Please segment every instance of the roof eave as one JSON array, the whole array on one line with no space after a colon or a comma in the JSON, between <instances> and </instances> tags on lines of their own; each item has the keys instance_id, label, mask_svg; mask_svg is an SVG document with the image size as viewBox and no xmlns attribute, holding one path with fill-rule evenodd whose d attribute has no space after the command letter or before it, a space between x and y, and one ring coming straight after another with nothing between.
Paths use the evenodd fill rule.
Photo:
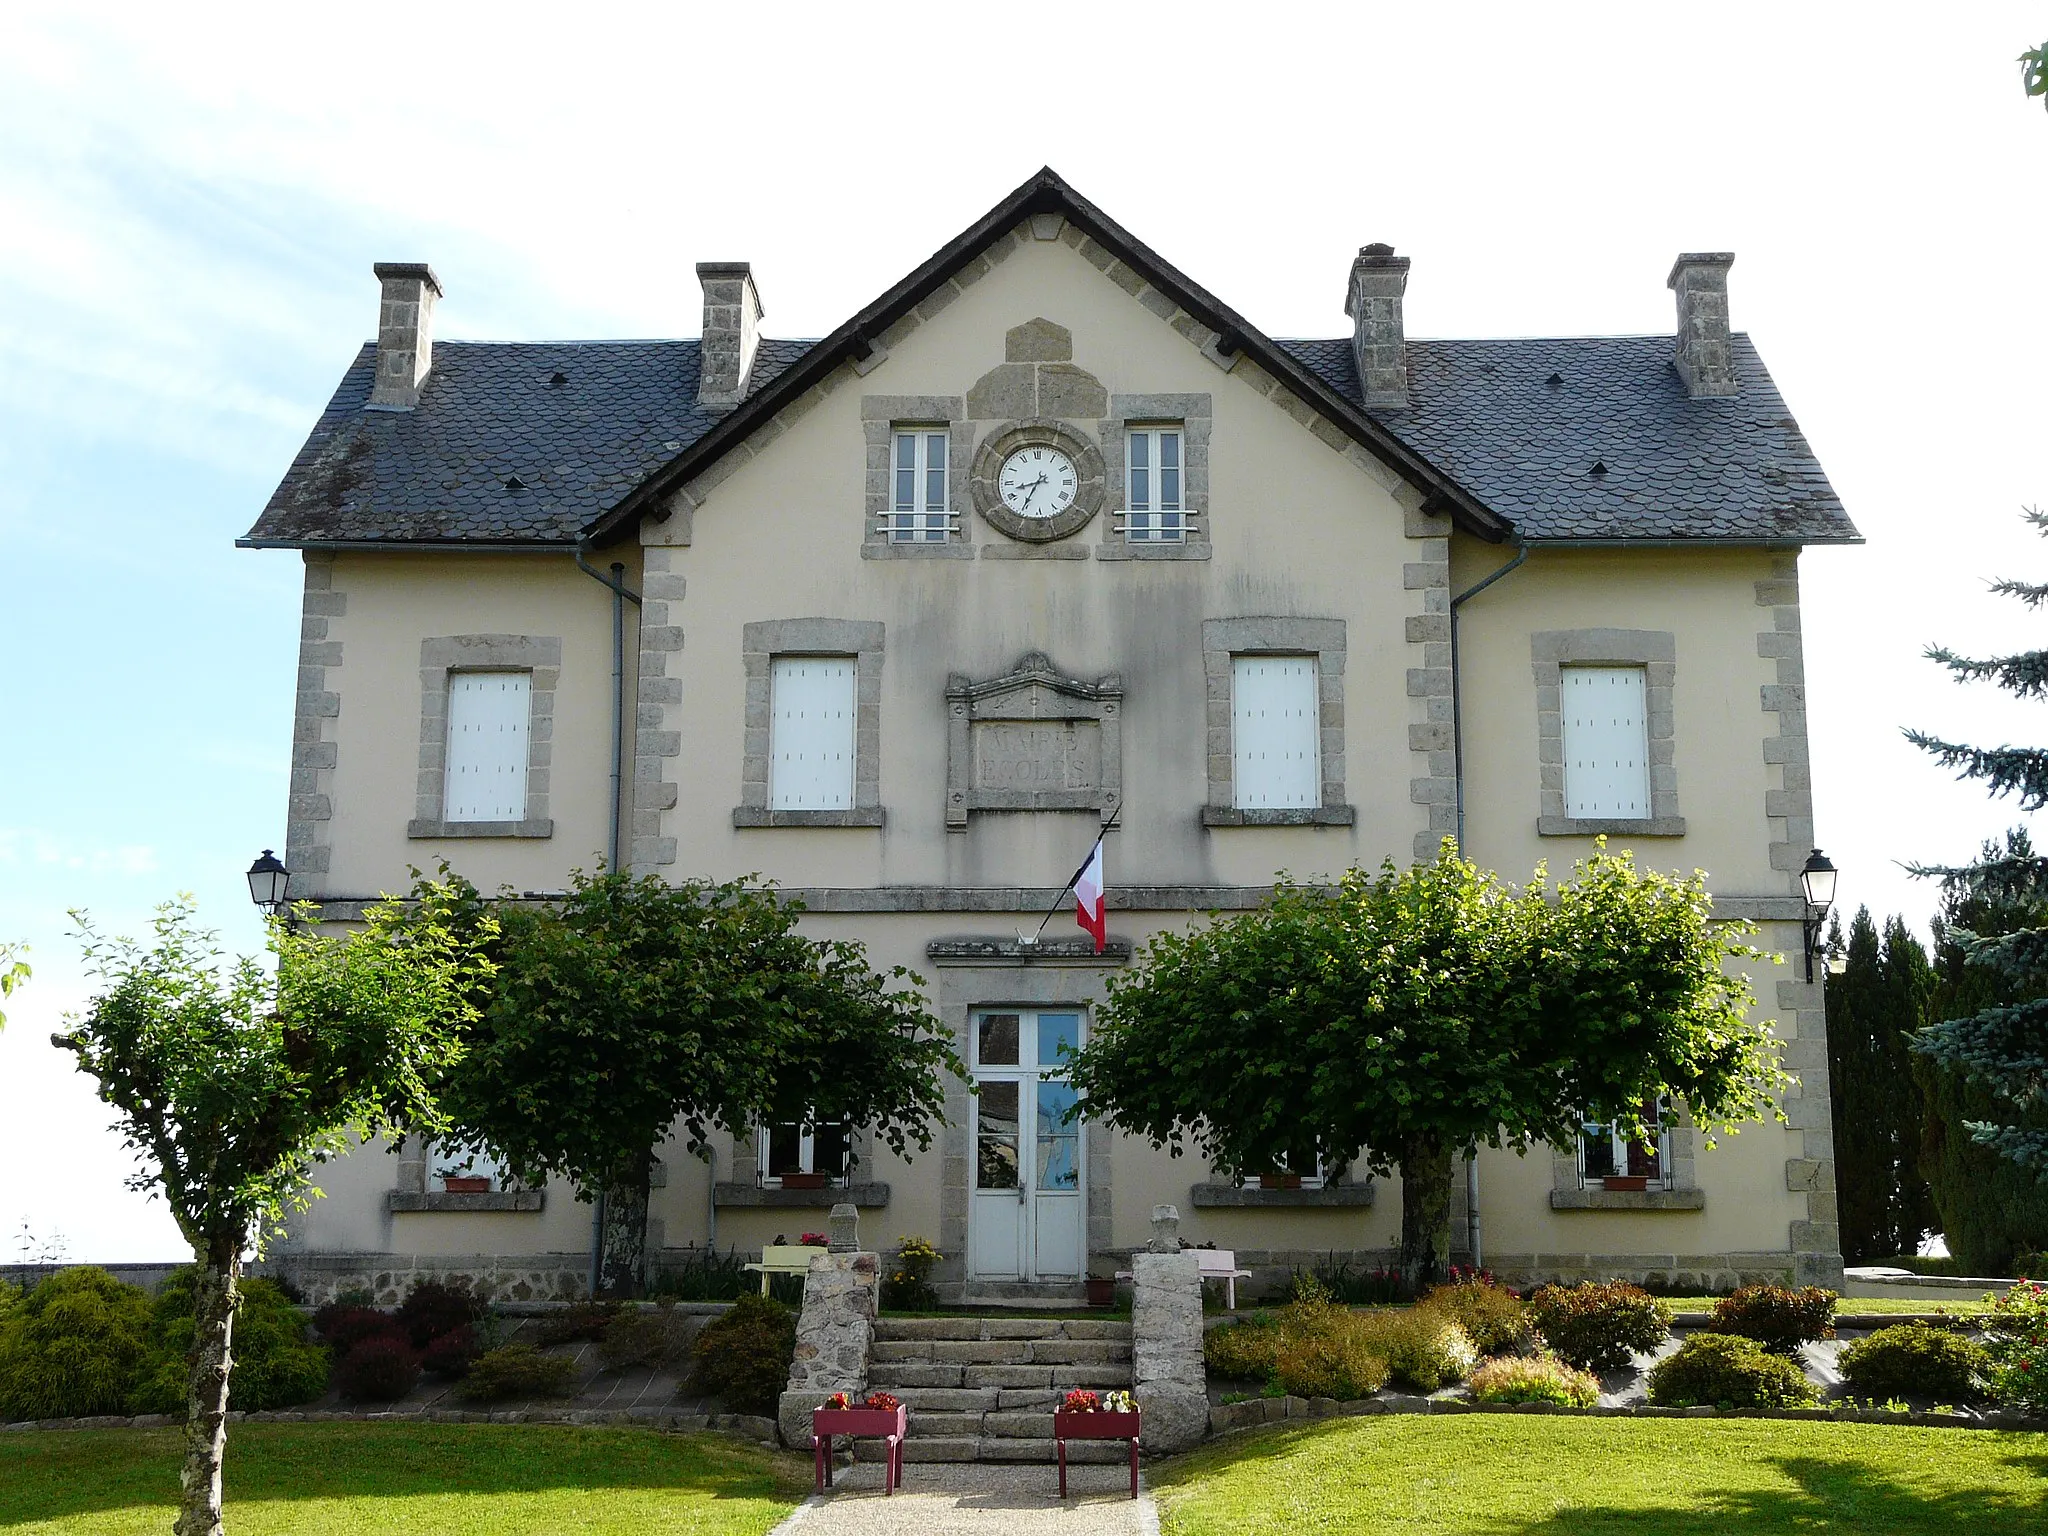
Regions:
<instances>
[{"instance_id":1,"label":"roof eave","mask_svg":"<svg viewBox=\"0 0 2048 1536\"><path fill-rule=\"evenodd\" d=\"M821 341L702 437L641 482L585 528L588 539L598 546L617 542L664 497L739 443L756 427L846 362L870 356L874 340L999 235L1033 213L1059 211L1182 306L1254 359L1386 465L1422 489L1466 531L1495 543L1513 536L1513 522L1491 510L1382 424L1342 397L1231 308L1186 277L1096 207L1048 167L1042 169L907 276Z\"/></svg>"},{"instance_id":2,"label":"roof eave","mask_svg":"<svg viewBox=\"0 0 2048 1536\"><path fill-rule=\"evenodd\" d=\"M243 536L234 541L235 548L263 550L291 549L372 552L394 552L529 553L570 553L577 547L574 539L542 540L453 540L447 539L415 540L310 538L274 538Z\"/></svg>"}]
</instances>

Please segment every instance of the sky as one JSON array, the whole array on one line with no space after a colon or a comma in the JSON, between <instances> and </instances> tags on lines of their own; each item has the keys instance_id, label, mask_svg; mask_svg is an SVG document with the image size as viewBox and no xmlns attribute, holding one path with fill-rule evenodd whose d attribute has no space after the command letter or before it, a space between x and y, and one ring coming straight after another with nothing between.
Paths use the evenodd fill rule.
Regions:
<instances>
[{"instance_id":1,"label":"sky","mask_svg":"<svg viewBox=\"0 0 2048 1536\"><path fill-rule=\"evenodd\" d=\"M1732 300L1868 543L1802 560L1818 839L1842 870L1840 900L1925 924L1935 897L1902 863L1956 860L2022 816L1949 777L1901 739L1904 724L1973 741L2045 739L2040 709L1952 683L1920 653L1935 640L1979 655L2039 644L2040 620L1985 591L1999 574L2048 578L2048 547L2019 517L2048 496L2038 314L2048 233L2048 113L2020 93L2016 55L2048 33L2037 7L1982 0L1967 6L1382 5L739 5L0 7L0 939L27 940L36 970L0 1035L0 1263L27 1245L79 1260L156 1260L182 1251L163 1207L123 1188L135 1165L49 1033L91 994L70 909L110 934L144 935L156 903L189 891L230 951L261 944L241 873L261 848L282 846L299 582L295 556L234 550L375 320L374 260L431 260L445 288L437 335L502 339L695 335L698 260L751 260L774 336L823 335L1045 164L1271 335L1338 335L1351 253L1381 239L1413 258L1406 324L1419 337L1670 332L1669 262L1679 250L1733 249Z\"/></svg>"}]
</instances>

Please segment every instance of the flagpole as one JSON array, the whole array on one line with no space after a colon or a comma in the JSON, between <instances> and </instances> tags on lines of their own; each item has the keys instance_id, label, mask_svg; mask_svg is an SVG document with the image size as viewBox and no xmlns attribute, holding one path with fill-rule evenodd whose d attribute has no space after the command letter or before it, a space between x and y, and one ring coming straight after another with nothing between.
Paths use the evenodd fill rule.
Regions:
<instances>
[{"instance_id":1,"label":"flagpole","mask_svg":"<svg viewBox=\"0 0 2048 1536\"><path fill-rule=\"evenodd\" d=\"M1095 849L1109 830L1113 829L1121 812L1121 800L1106 821L1099 826L1097 838L1091 843L1089 852L1064 885L1042 919L1039 928L1029 941L1027 947L1036 946L1051 918L1059 909L1061 904L1093 860Z\"/></svg>"}]
</instances>

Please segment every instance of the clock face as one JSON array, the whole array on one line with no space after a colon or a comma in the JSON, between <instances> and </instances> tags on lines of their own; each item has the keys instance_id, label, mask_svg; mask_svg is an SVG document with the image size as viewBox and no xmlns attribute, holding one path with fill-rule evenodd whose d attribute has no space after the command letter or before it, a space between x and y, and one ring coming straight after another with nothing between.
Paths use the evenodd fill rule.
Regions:
<instances>
[{"instance_id":1,"label":"clock face","mask_svg":"<svg viewBox=\"0 0 2048 1536\"><path fill-rule=\"evenodd\" d=\"M1074 505L1079 480L1073 461L1058 448L1035 444L1018 449L1004 461L998 477L998 491L1004 505L1017 516L1037 519L1054 518Z\"/></svg>"}]
</instances>

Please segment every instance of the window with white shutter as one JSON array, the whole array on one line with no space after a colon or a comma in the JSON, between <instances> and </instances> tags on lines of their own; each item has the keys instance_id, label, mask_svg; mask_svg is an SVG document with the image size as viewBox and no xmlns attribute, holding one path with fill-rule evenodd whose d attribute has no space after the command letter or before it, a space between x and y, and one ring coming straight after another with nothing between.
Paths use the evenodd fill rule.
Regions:
<instances>
[{"instance_id":1,"label":"window with white shutter","mask_svg":"<svg viewBox=\"0 0 2048 1536\"><path fill-rule=\"evenodd\" d=\"M1646 668L1628 665L1574 665L1561 668L1561 729L1564 764L1566 815L1574 819L1644 820L1652 817L1646 710Z\"/></svg>"},{"instance_id":2,"label":"window with white shutter","mask_svg":"<svg viewBox=\"0 0 2048 1536\"><path fill-rule=\"evenodd\" d=\"M1240 809L1317 807L1321 800L1320 739L1316 658L1308 656L1239 655L1233 658L1234 804Z\"/></svg>"},{"instance_id":3,"label":"window with white shutter","mask_svg":"<svg viewBox=\"0 0 2048 1536\"><path fill-rule=\"evenodd\" d=\"M448 681L448 732L444 788L444 820L453 823L522 822L526 817L531 674L525 671L451 672Z\"/></svg>"},{"instance_id":4,"label":"window with white shutter","mask_svg":"<svg viewBox=\"0 0 2048 1536\"><path fill-rule=\"evenodd\" d=\"M770 804L775 810L845 810L854 805L856 726L856 663L853 657L777 657L772 665Z\"/></svg>"}]
</instances>

